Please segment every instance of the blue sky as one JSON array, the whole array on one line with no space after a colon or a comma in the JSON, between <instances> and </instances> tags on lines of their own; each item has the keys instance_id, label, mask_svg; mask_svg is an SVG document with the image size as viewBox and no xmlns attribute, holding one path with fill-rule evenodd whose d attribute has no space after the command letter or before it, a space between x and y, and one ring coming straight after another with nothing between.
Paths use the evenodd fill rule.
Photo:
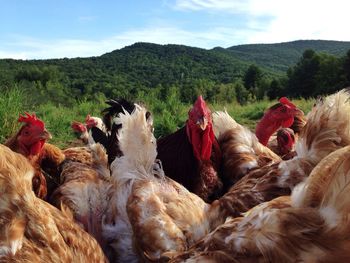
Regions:
<instances>
[{"instance_id":1,"label":"blue sky","mask_svg":"<svg viewBox=\"0 0 350 263\"><path fill-rule=\"evenodd\" d=\"M0 58L33 59L98 56L137 42L149 42L161 44L180 44L209 49L217 46L228 47L241 44L260 43L275 43L303 39L318 39L350 41L350 35L348 13L350 9L350 2L342 0L196 0L48 0L0 0Z\"/></svg>"}]
</instances>

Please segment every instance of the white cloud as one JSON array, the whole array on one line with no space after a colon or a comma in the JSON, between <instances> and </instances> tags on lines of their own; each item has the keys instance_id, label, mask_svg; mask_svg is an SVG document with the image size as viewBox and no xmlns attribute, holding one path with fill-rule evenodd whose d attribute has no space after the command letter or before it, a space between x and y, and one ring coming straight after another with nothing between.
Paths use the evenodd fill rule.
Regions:
<instances>
[{"instance_id":1,"label":"white cloud","mask_svg":"<svg viewBox=\"0 0 350 263\"><path fill-rule=\"evenodd\" d=\"M248 36L244 43L272 43L302 39L321 39L350 41L350 32L348 29L348 12L350 9L350 2L341 0L294 0L292 1L282 0L188 0L177 0L175 4L174 8L178 10L200 11L215 12L217 16L223 13L244 15L249 17L246 27L248 31L244 34ZM269 22L261 27L260 22L263 16Z\"/></svg>"},{"instance_id":2,"label":"white cloud","mask_svg":"<svg viewBox=\"0 0 350 263\"><path fill-rule=\"evenodd\" d=\"M197 10L219 11L223 11L233 13L245 12L249 11L249 1L245 0L177 0L175 4L175 8L177 9L184 10L192 10L199 11Z\"/></svg>"}]
</instances>

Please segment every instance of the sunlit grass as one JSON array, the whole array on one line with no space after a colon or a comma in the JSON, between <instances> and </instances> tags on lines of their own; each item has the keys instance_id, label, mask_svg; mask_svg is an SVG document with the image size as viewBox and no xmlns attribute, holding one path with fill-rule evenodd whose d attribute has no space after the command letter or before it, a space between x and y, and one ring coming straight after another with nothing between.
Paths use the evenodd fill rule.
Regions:
<instances>
[{"instance_id":1,"label":"sunlit grass","mask_svg":"<svg viewBox=\"0 0 350 263\"><path fill-rule=\"evenodd\" d=\"M72 120L84 122L86 115L101 116L101 110L108 106L103 99L92 101L82 101L78 102L71 108L57 105L47 102L37 106L27 105L25 96L19 89L13 89L0 95L0 119L2 123L0 127L0 138L2 143L8 137L16 133L20 126L17 121L19 113L23 113L24 111L35 112L46 124L47 129L52 133L53 137L51 143L58 145L60 147L66 147L77 138L70 127ZM143 101L148 108L153 113L155 128L155 134L157 138L175 131L177 129L184 126L187 118L188 111L192 105L181 104L176 94L171 94L165 99L161 99L144 96L138 100ZM245 125L254 130L257 122L263 115L264 111L278 101L272 101L264 100L243 106L235 102L230 104L214 104L209 106L212 111L225 110L240 124ZM291 101L295 104L307 114L314 103L314 100L308 100L300 99Z\"/></svg>"}]
</instances>

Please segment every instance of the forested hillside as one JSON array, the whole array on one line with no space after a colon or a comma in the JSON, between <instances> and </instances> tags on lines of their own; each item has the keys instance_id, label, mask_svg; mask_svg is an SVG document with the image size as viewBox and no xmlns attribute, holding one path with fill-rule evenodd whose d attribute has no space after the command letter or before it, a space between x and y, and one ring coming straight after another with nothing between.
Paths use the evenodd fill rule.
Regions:
<instances>
[{"instance_id":1,"label":"forested hillside","mask_svg":"<svg viewBox=\"0 0 350 263\"><path fill-rule=\"evenodd\" d=\"M147 97L163 99L172 94L176 94L182 103L192 103L197 95L201 94L210 102L224 103L236 101L241 104L262 99L267 96L272 99L283 95L294 97L309 97L329 93L349 85L350 73L350 42L324 41L297 41L286 43L263 45L246 45L227 48L216 48L209 50L179 45L160 45L148 43L138 43L97 57L68 59L30 60L24 61L20 60L0 59L0 86L2 90L16 87L30 94L27 99L34 105L49 100L55 104L72 105L78 100L93 100L114 97L136 98Z\"/></svg>"},{"instance_id":2,"label":"forested hillside","mask_svg":"<svg viewBox=\"0 0 350 263\"><path fill-rule=\"evenodd\" d=\"M302 55L305 50L310 49L320 53L325 53L336 56L344 56L350 48L350 42L317 40L300 40L296 41L273 44L254 44L233 46L226 49L229 51L237 58L243 61L256 64L259 66L267 68L276 71L280 71L284 72L288 70L289 67L295 64Z\"/></svg>"}]
</instances>

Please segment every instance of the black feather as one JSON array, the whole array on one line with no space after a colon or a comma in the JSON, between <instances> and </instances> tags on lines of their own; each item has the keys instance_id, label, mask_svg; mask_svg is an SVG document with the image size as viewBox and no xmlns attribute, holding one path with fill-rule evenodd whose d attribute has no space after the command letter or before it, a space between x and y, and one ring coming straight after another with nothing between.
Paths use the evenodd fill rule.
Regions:
<instances>
[{"instance_id":1,"label":"black feather","mask_svg":"<svg viewBox=\"0 0 350 263\"><path fill-rule=\"evenodd\" d=\"M134 111L135 107L134 103L132 103L122 98L119 98L115 99L111 99L106 101L106 105L107 104L111 106L106 108L102 111L103 117L103 121L108 131L112 131L112 122L113 118L117 116L120 113L124 112L125 109L130 114Z\"/></svg>"},{"instance_id":2,"label":"black feather","mask_svg":"<svg viewBox=\"0 0 350 263\"><path fill-rule=\"evenodd\" d=\"M107 134L98 128L96 127L92 127L90 131L91 131L91 135L93 139L96 143L99 143L104 146L105 149L107 149L109 143L108 142L109 139L108 138Z\"/></svg>"}]
</instances>

